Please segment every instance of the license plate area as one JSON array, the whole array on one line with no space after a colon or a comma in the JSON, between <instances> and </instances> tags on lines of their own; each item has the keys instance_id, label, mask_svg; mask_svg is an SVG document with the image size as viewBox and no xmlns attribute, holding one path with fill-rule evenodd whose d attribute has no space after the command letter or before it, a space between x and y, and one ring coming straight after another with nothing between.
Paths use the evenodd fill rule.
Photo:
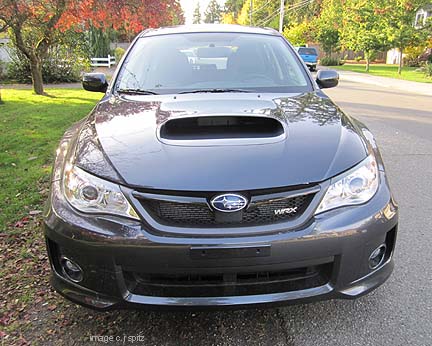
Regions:
<instances>
[{"instance_id":1,"label":"license plate area","mask_svg":"<svg viewBox=\"0 0 432 346\"><path fill-rule=\"evenodd\" d=\"M259 245L255 246L251 245L252 246L198 246L190 248L190 255L192 259L215 259L244 258L265 257L269 257L271 253L271 245Z\"/></svg>"}]
</instances>

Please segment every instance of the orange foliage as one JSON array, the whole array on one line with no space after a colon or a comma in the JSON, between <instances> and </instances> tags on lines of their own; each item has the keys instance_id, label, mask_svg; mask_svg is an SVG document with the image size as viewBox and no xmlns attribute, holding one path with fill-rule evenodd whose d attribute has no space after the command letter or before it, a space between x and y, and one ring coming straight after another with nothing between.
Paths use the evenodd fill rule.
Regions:
<instances>
[{"instance_id":1,"label":"orange foliage","mask_svg":"<svg viewBox=\"0 0 432 346\"><path fill-rule=\"evenodd\" d=\"M15 19L36 25L40 23L41 27L61 11L61 16L55 24L56 29L64 30L72 28L80 30L86 28L90 25L100 28L112 28L118 30L122 30L129 34L134 34L146 28L153 27L157 27L171 24L174 16L183 16L180 4L178 0L65 0L2 0L0 3L0 21L8 22Z\"/></svg>"}]
</instances>

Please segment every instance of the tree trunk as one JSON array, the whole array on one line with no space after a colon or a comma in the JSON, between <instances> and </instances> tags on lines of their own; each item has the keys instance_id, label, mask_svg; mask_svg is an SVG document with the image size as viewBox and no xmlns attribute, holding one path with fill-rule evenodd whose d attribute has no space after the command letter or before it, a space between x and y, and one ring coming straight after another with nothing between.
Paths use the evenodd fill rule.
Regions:
<instances>
[{"instance_id":1,"label":"tree trunk","mask_svg":"<svg viewBox=\"0 0 432 346\"><path fill-rule=\"evenodd\" d=\"M30 63L31 74L32 76L33 88L34 92L38 95L45 95L43 85L42 70L42 66L41 62L36 60L31 60Z\"/></svg>"},{"instance_id":2,"label":"tree trunk","mask_svg":"<svg viewBox=\"0 0 432 346\"><path fill-rule=\"evenodd\" d=\"M368 72L369 72L370 66L370 58L368 54L365 58L366 58L366 66L365 71Z\"/></svg>"},{"instance_id":3,"label":"tree trunk","mask_svg":"<svg viewBox=\"0 0 432 346\"><path fill-rule=\"evenodd\" d=\"M400 54L399 56L400 58L398 70L398 74L401 75L403 64L403 50L404 49L400 48Z\"/></svg>"}]
</instances>

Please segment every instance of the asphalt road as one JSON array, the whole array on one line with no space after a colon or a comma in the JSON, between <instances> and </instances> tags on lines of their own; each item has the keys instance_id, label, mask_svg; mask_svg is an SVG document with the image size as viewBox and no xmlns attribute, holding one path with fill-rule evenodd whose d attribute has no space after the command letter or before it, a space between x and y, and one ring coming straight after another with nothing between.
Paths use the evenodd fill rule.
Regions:
<instances>
[{"instance_id":1,"label":"asphalt road","mask_svg":"<svg viewBox=\"0 0 432 346\"><path fill-rule=\"evenodd\" d=\"M121 336L141 336L142 344L159 345L288 345L302 346L331 345L353 346L358 345L427 346L432 345L432 231L431 223L432 203L432 97L392 90L364 84L342 81L340 86L327 92L345 111L365 122L374 133L381 148L392 187L400 207L400 226L395 258L396 264L394 273L384 285L372 293L355 301L330 301L263 310L185 313L161 312L117 312L108 314L105 319L120 321ZM86 334L86 320L71 329L72 334L79 332ZM85 320L99 313L90 313Z\"/></svg>"}]
</instances>

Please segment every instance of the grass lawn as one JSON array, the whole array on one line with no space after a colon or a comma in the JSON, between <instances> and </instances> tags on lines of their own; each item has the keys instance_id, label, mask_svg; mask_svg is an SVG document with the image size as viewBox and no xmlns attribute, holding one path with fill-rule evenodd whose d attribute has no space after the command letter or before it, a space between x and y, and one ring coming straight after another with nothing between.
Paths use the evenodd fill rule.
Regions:
<instances>
[{"instance_id":1,"label":"grass lawn","mask_svg":"<svg viewBox=\"0 0 432 346\"><path fill-rule=\"evenodd\" d=\"M64 314L63 309L70 307L53 292L48 283L49 269L41 228L43 203L48 195L50 173L55 149L65 129L88 114L102 94L92 93L77 89L47 89L49 97L34 95L31 90L2 89L1 94L4 104L0 105L0 269L0 338L7 344L27 345L34 344L44 344L47 337L55 338L55 326L59 321L64 324L67 318L60 319ZM38 319L47 325L43 331L37 325Z\"/></svg>"},{"instance_id":2,"label":"grass lawn","mask_svg":"<svg viewBox=\"0 0 432 346\"><path fill-rule=\"evenodd\" d=\"M0 225L0 232L8 225L27 215L33 210L40 210L41 194L45 195L55 149L64 131L73 123L84 117L93 107L102 94L92 93L77 89L47 89L49 97L34 95L31 90L23 90L1 89L4 104L0 106Z\"/></svg>"},{"instance_id":3,"label":"grass lawn","mask_svg":"<svg viewBox=\"0 0 432 346\"><path fill-rule=\"evenodd\" d=\"M403 67L402 74L400 75L397 73L398 69L398 65L375 64L371 64L369 74L378 76L387 77L405 80L419 82L428 83L432 83L432 78L427 78L423 72L418 72L415 67ZM365 65L361 64L346 64L342 66L332 66L331 68L342 70L362 73L366 73L365 70Z\"/></svg>"}]
</instances>

